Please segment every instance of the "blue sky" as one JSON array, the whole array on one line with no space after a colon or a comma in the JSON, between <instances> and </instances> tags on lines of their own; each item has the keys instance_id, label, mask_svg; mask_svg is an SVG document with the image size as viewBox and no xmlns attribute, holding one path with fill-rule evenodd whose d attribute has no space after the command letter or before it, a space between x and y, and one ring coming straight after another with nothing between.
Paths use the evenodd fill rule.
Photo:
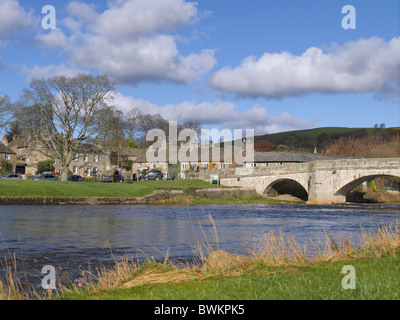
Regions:
<instances>
[{"instance_id":1,"label":"blue sky","mask_svg":"<svg viewBox=\"0 0 400 320\"><path fill-rule=\"evenodd\" d=\"M80 72L107 73L119 83L113 104L125 112L138 107L142 112L159 113L167 119L175 121L199 120L205 128L254 128L257 134L327 126L350 127L371 127L376 123L385 123L387 127L400 125L399 98L400 39L399 34L399 4L398 0L364 1L358 0L340 1L305 0L301 1L279 0L252 0L248 1L202 0L197 3L183 0L118 0L108 1L0 0L0 94L8 95L14 102L32 78L53 76L63 74L71 76ZM43 30L41 22L43 18L42 7L46 5L53 5L56 10L56 30ZM344 5L352 5L356 10L356 29L343 29L342 24Z\"/></svg>"}]
</instances>

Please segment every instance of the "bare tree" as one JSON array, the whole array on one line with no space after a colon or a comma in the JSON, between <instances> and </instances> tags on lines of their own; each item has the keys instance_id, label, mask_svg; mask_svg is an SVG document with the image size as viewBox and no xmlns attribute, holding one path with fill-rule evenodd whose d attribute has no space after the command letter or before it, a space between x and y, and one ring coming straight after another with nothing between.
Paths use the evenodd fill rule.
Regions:
<instances>
[{"instance_id":1,"label":"bare tree","mask_svg":"<svg viewBox=\"0 0 400 320\"><path fill-rule=\"evenodd\" d=\"M138 108L132 108L126 115L126 117L124 123L124 128L128 139L134 141L138 138L138 136L139 118L142 114Z\"/></svg>"},{"instance_id":2,"label":"bare tree","mask_svg":"<svg viewBox=\"0 0 400 320\"><path fill-rule=\"evenodd\" d=\"M4 127L5 127L10 123L13 118L13 114L12 109L13 107L11 102L9 98L6 96L0 94L0 130Z\"/></svg>"},{"instance_id":3,"label":"bare tree","mask_svg":"<svg viewBox=\"0 0 400 320\"><path fill-rule=\"evenodd\" d=\"M39 119L42 130L35 133L34 139L38 146L38 150L49 157L59 159L63 167L61 179L67 181L68 169L70 164L79 146L85 141L91 138L100 129L98 125L98 119L95 115L105 108L111 97L110 93L115 90L115 83L104 75L93 76L91 75L81 74L74 77L69 77L61 76L48 79L34 79L30 84L30 89L25 89L23 95L23 103L27 106L31 106L33 114Z\"/></svg>"},{"instance_id":4,"label":"bare tree","mask_svg":"<svg viewBox=\"0 0 400 320\"><path fill-rule=\"evenodd\" d=\"M102 147L108 152L113 149L118 147L119 145L125 138L123 115L122 111L119 110L112 106L107 106L101 109L96 115L98 126L102 129L98 131L96 137L99 141Z\"/></svg>"}]
</instances>

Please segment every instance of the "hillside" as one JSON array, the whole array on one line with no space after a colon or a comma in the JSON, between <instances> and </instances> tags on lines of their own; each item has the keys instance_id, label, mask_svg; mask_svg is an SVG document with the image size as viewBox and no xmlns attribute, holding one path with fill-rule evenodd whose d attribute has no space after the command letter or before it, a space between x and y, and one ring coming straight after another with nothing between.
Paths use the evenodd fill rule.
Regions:
<instances>
[{"instance_id":1,"label":"hillside","mask_svg":"<svg viewBox=\"0 0 400 320\"><path fill-rule=\"evenodd\" d=\"M318 149L322 149L331 144L337 139L350 137L359 138L363 138L369 135L376 134L382 134L380 135L390 134L399 129L400 128L390 128L386 129L378 128L359 128L337 127L326 127L322 128L318 128L285 132L255 136L255 143L265 140L272 144L275 148L279 145L284 145L292 149L308 151L313 151L316 146Z\"/></svg>"}]
</instances>

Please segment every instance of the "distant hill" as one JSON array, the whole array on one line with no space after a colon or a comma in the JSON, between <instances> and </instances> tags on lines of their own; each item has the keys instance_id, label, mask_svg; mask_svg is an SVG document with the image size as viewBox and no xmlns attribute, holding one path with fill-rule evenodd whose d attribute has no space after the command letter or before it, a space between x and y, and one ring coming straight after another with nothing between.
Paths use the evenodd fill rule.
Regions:
<instances>
[{"instance_id":1,"label":"distant hill","mask_svg":"<svg viewBox=\"0 0 400 320\"><path fill-rule=\"evenodd\" d=\"M377 133L384 134L394 130L399 130L399 128L360 128L338 127L325 127L321 128L292 131L256 136L255 139L255 144L260 141L265 140L272 144L275 148L280 145L286 146L293 150L313 151L316 146L318 149L322 149L329 145L337 139L351 137L358 138L362 138L368 135Z\"/></svg>"}]
</instances>

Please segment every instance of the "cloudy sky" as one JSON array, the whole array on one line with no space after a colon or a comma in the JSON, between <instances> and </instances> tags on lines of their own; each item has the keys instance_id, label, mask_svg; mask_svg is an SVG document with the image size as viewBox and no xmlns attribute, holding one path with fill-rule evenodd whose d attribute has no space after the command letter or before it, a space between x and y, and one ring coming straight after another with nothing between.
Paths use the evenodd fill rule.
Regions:
<instances>
[{"instance_id":1,"label":"cloudy sky","mask_svg":"<svg viewBox=\"0 0 400 320\"><path fill-rule=\"evenodd\" d=\"M8 95L14 102L31 79L80 73L107 74L119 84L113 104L125 112L135 107L146 113L158 113L172 121L198 120L207 128L252 128L259 134L308 128L333 126L348 127L373 127L375 123L385 123L387 127L400 125L399 98L400 39L399 34L399 0L342 1L300 0L251 0L247 1L207 0L192 2L181 0L112 0L106 1L0 0L0 94ZM342 13L342 8L349 3L355 8L356 29L344 29L342 22L349 12ZM45 5L52 5L56 11L56 29L43 29L42 22L48 12L42 10Z\"/></svg>"}]
</instances>

